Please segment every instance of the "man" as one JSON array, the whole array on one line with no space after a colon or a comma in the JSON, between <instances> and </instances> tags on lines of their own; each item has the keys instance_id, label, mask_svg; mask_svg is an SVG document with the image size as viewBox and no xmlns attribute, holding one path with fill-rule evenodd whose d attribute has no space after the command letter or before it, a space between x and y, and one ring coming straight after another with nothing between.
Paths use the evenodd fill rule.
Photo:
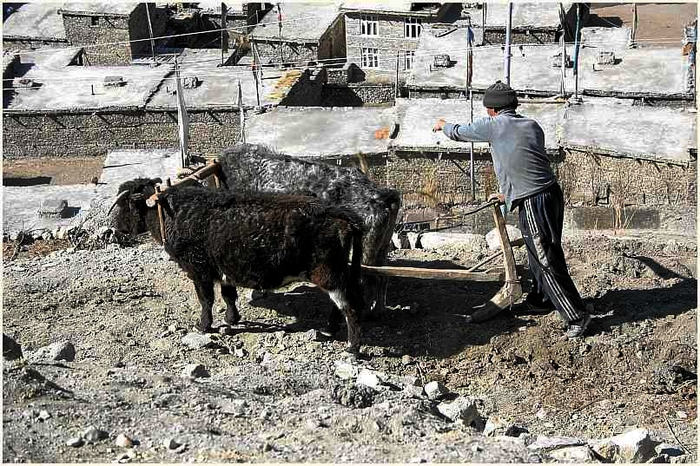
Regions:
<instances>
[{"instance_id":1,"label":"man","mask_svg":"<svg viewBox=\"0 0 700 466\"><path fill-rule=\"evenodd\" d=\"M544 132L536 121L524 117L516 113L518 102L516 94L507 84L498 81L486 90L483 101L489 116L464 125L448 123L441 119L435 124L433 131L443 131L448 138L459 141L489 142L495 171L501 192L490 197L505 203L507 211L519 208L519 224L527 247L529 267L535 280L532 292L527 296L526 303L532 308L551 310L555 308L567 325L566 338L575 338L583 335L591 319L568 272L561 244L564 205L562 192L552 171L545 149Z\"/></svg>"}]
</instances>

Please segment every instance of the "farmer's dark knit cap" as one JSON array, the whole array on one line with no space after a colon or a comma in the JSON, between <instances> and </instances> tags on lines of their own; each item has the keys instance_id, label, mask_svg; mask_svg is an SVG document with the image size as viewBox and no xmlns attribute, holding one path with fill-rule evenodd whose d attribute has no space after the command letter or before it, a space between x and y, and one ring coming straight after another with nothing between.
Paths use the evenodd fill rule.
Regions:
<instances>
[{"instance_id":1,"label":"farmer's dark knit cap","mask_svg":"<svg viewBox=\"0 0 700 466\"><path fill-rule=\"evenodd\" d=\"M488 88L485 92L483 100L483 105L487 108L499 109L506 107L517 107L518 101L515 91L507 84L504 83L499 80Z\"/></svg>"}]
</instances>

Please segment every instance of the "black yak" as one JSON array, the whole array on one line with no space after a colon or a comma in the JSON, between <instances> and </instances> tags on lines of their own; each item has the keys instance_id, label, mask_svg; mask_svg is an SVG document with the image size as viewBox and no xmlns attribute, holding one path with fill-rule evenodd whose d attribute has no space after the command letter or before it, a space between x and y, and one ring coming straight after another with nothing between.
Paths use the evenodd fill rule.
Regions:
<instances>
[{"instance_id":1,"label":"black yak","mask_svg":"<svg viewBox=\"0 0 700 466\"><path fill-rule=\"evenodd\" d=\"M399 192L393 189L377 187L367 176L357 169L330 165L321 162L306 160L276 153L265 145L249 144L237 144L225 150L219 158L223 186L231 190L241 192L263 192L313 195L326 202L353 212L361 219L364 229L362 263L368 265L384 265L390 247L391 239L401 201ZM367 275L363 277L363 287L368 298L370 311L383 310L386 299L386 278Z\"/></svg>"},{"instance_id":2,"label":"black yak","mask_svg":"<svg viewBox=\"0 0 700 466\"><path fill-rule=\"evenodd\" d=\"M197 325L198 331L211 331L215 281L220 283L222 296L227 306L225 321L229 326L241 320L236 305L236 285L257 289L272 289L283 285L290 277L312 282L326 292L345 318L348 330L348 348L352 353L359 350L359 326L357 316L364 304L359 282L360 265L362 254L362 223L350 212L324 203L313 197L294 195L278 195L265 193L243 194L222 190L215 191L205 187L176 185L158 194L164 225L164 248L194 283L201 306L201 316ZM149 231L156 241L163 244L157 207L151 207L157 179L136 179L122 184L115 204L114 227L122 233L135 234Z\"/></svg>"}]
</instances>

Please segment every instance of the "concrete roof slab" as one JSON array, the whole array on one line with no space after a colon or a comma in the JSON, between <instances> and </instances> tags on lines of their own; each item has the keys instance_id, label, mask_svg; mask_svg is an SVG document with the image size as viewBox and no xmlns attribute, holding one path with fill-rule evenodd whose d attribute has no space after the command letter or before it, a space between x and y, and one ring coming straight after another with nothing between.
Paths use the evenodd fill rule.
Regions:
<instances>
[{"instance_id":1,"label":"concrete roof slab","mask_svg":"<svg viewBox=\"0 0 700 466\"><path fill-rule=\"evenodd\" d=\"M689 163L692 159L689 154L689 149L696 148L696 114L677 109L656 107L645 107L639 106L632 108L627 105L619 105L610 100L606 104L586 101L582 104L568 107L563 116L560 141L563 146L575 148L590 148L592 152L600 151L614 155L671 162Z\"/></svg>"},{"instance_id":2,"label":"concrete roof slab","mask_svg":"<svg viewBox=\"0 0 700 466\"><path fill-rule=\"evenodd\" d=\"M388 2L357 0L343 1L340 7L341 11L346 12L355 12L390 13L399 14L405 16L410 14L418 16L425 16L438 13L439 8L434 8L415 10L412 8L414 2L400 1L392 1Z\"/></svg>"},{"instance_id":3,"label":"concrete roof slab","mask_svg":"<svg viewBox=\"0 0 700 466\"><path fill-rule=\"evenodd\" d=\"M154 92L171 68L162 66L153 68L136 66L113 66L109 67L95 66L88 67L76 66L65 67L59 70L40 66L30 69L24 76L35 81L35 87L30 89L16 89L12 99L6 110L33 111L97 110L112 108L126 108L143 107L150 95ZM126 84L118 87L108 87L103 85L105 76L122 76Z\"/></svg>"},{"instance_id":4,"label":"concrete roof slab","mask_svg":"<svg viewBox=\"0 0 700 466\"><path fill-rule=\"evenodd\" d=\"M238 102L238 82L240 79L243 98L243 106L248 107L257 106L255 78L250 68L245 66L217 66L220 62L220 50L204 50L198 51L188 50L180 65L181 78L196 77L202 82L196 87L183 89L184 100L188 108L201 108L215 106L236 106ZM175 91L176 84L173 75L168 77L149 101L147 108L152 109L175 109L177 104ZM263 69L263 77L260 87L260 98L262 106L269 106L279 104L280 98L275 94L277 82L286 73L275 70Z\"/></svg>"},{"instance_id":5,"label":"concrete roof slab","mask_svg":"<svg viewBox=\"0 0 700 466\"><path fill-rule=\"evenodd\" d=\"M517 28L533 27L544 28L551 28L555 29L560 26L559 9L559 3L549 2L537 2L525 3L513 2L512 27ZM486 27L498 27L505 28L507 21L508 7L508 3L498 3L488 2L487 6L486 21ZM472 16L472 21L479 25L481 24L482 10L478 8L467 8L463 10ZM571 3L564 3L565 10L570 7Z\"/></svg>"},{"instance_id":6,"label":"concrete roof slab","mask_svg":"<svg viewBox=\"0 0 700 466\"><path fill-rule=\"evenodd\" d=\"M393 108L352 107L340 108L300 107L279 107L270 112L254 116L246 122L246 142L267 144L283 153L295 156L321 157L344 156L354 155L359 152L370 154L388 152L389 137L381 139L375 138L375 131L384 129L388 133L395 120Z\"/></svg>"},{"instance_id":7,"label":"concrete roof slab","mask_svg":"<svg viewBox=\"0 0 700 466\"><path fill-rule=\"evenodd\" d=\"M6 38L39 40L65 40L66 38L62 17L58 11L62 4L54 2L36 2L23 4L3 23L3 37Z\"/></svg>"},{"instance_id":8,"label":"concrete roof slab","mask_svg":"<svg viewBox=\"0 0 700 466\"><path fill-rule=\"evenodd\" d=\"M391 147L397 150L414 151L430 151L469 152L469 143L454 141L448 138L441 132L432 132L432 127L438 119L442 118L451 123L469 124L469 101L461 99L398 99L397 106L400 129L398 137L391 142ZM554 149L558 147L556 134L557 124L563 112L564 104L556 103L523 103L518 108L518 113L526 117L534 119L539 123L545 134L545 144L547 149ZM474 98L474 120L488 116L481 100ZM477 142L474 147L479 151L488 150L488 143Z\"/></svg>"},{"instance_id":9,"label":"concrete roof slab","mask_svg":"<svg viewBox=\"0 0 700 466\"><path fill-rule=\"evenodd\" d=\"M286 41L304 43L317 42L334 22L340 13L337 5L326 3L280 3L282 22L282 39ZM274 6L263 18L250 35L251 39L270 40L275 40L279 38L278 16L278 6Z\"/></svg>"}]
</instances>

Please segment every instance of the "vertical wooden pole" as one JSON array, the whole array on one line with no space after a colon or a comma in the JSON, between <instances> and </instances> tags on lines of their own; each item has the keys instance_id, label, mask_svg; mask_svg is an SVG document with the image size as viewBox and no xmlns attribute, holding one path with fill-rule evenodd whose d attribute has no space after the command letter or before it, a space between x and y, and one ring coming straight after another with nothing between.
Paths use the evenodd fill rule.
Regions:
<instances>
[{"instance_id":1,"label":"vertical wooden pole","mask_svg":"<svg viewBox=\"0 0 700 466\"><path fill-rule=\"evenodd\" d=\"M149 31L149 35L152 57L152 58L155 63L155 53L153 35L152 25L151 20L149 6L148 2L146 2L145 5L146 12Z\"/></svg>"},{"instance_id":2,"label":"vertical wooden pole","mask_svg":"<svg viewBox=\"0 0 700 466\"><path fill-rule=\"evenodd\" d=\"M504 80L506 84L510 85L510 77L511 51L511 40L512 18L512 14L513 6L512 2L508 2L508 10L506 30L505 45L504 68Z\"/></svg>"}]
</instances>

